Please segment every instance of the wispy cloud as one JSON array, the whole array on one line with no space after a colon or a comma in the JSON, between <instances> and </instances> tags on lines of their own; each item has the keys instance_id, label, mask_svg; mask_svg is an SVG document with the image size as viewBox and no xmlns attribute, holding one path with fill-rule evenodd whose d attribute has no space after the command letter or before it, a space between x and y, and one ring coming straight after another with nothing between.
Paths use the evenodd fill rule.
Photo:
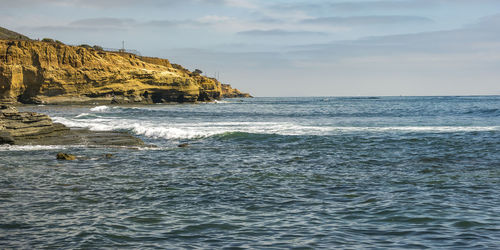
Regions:
<instances>
[{"instance_id":1,"label":"wispy cloud","mask_svg":"<svg viewBox=\"0 0 500 250\"><path fill-rule=\"evenodd\" d=\"M74 21L70 23L69 22L69 26L84 27L117 27L121 28L137 24L137 23L134 19L128 18L90 18L88 19L82 19Z\"/></svg>"},{"instance_id":2,"label":"wispy cloud","mask_svg":"<svg viewBox=\"0 0 500 250\"><path fill-rule=\"evenodd\" d=\"M394 35L377 36L345 41L337 41L329 43L295 46L291 48L294 55L301 60L310 60L316 63L320 61L327 64L345 58L371 58L374 63L374 57L383 61L392 58L403 58L405 54L415 58L425 58L434 60L438 58L466 58L466 54L476 55L481 54L489 54L491 55L500 53L500 33L494 31L500 29L500 15L483 18L480 22L461 28L452 30L414 33ZM473 60L482 60L479 58L471 58L471 64ZM487 58L493 58L489 55Z\"/></svg>"},{"instance_id":3,"label":"wispy cloud","mask_svg":"<svg viewBox=\"0 0 500 250\"><path fill-rule=\"evenodd\" d=\"M425 23L434 22L430 19L425 17L415 16L403 16L393 15L391 16L362 16L340 17L325 17L306 19L302 21L302 23L309 24L334 25L354 26L367 25L398 25L402 23Z\"/></svg>"},{"instance_id":4,"label":"wispy cloud","mask_svg":"<svg viewBox=\"0 0 500 250\"><path fill-rule=\"evenodd\" d=\"M324 36L328 34L323 32L303 31L295 31L276 29L272 29L274 30L254 30L242 31L237 33L238 35L251 36L312 36Z\"/></svg>"}]
</instances>

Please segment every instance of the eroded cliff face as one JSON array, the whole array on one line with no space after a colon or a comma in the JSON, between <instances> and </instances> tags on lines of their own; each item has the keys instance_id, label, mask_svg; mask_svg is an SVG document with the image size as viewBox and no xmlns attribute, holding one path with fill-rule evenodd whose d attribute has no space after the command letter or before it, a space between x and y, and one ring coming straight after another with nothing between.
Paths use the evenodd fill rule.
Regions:
<instances>
[{"instance_id":1,"label":"eroded cliff face","mask_svg":"<svg viewBox=\"0 0 500 250\"><path fill-rule=\"evenodd\" d=\"M231 87L231 85L227 84L221 84L222 93L222 97L225 98L251 98L252 96L248 93L244 93L237 89Z\"/></svg>"},{"instance_id":2,"label":"eroded cliff face","mask_svg":"<svg viewBox=\"0 0 500 250\"><path fill-rule=\"evenodd\" d=\"M60 44L34 41L18 41L0 40L0 102L9 103L34 103L53 104L76 103L135 103L187 102L206 101L222 97L222 88L220 83L215 79L197 75L177 65L173 65L166 59L136 56L131 54L100 51L91 49Z\"/></svg>"}]
</instances>

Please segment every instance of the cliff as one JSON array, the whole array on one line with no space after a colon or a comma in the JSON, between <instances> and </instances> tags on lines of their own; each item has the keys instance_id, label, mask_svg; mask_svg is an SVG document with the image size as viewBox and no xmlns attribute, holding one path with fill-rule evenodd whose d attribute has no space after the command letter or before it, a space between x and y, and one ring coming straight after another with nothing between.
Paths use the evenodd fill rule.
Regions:
<instances>
[{"instance_id":1,"label":"cliff","mask_svg":"<svg viewBox=\"0 0 500 250\"><path fill-rule=\"evenodd\" d=\"M224 94L221 83L215 79L206 77L189 71L164 59L138 56L128 53L108 52L91 48L64 45L60 43L17 40L0 40L0 102L7 103L63 104L82 103L149 103L206 101L222 98Z\"/></svg>"},{"instance_id":2,"label":"cliff","mask_svg":"<svg viewBox=\"0 0 500 250\"><path fill-rule=\"evenodd\" d=\"M227 98L251 98L252 96L248 93L244 93L237 89L232 88L231 85L227 84L221 84L222 93L222 97Z\"/></svg>"}]
</instances>

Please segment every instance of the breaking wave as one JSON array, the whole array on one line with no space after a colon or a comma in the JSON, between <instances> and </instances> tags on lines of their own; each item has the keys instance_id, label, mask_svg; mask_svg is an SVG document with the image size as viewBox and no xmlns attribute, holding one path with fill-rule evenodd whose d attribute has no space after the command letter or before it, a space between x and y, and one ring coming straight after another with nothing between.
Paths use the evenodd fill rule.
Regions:
<instances>
[{"instance_id":1,"label":"breaking wave","mask_svg":"<svg viewBox=\"0 0 500 250\"><path fill-rule=\"evenodd\" d=\"M91 107L90 111L95 112L102 112L106 111L110 109L110 107L106 106L97 106L92 108Z\"/></svg>"},{"instance_id":2,"label":"breaking wave","mask_svg":"<svg viewBox=\"0 0 500 250\"><path fill-rule=\"evenodd\" d=\"M442 133L467 132L496 131L500 131L500 126L400 126L378 127L357 127L327 126L314 126L298 124L291 122L218 122L184 123L154 122L142 120L107 118L85 119L54 117L54 121L62 123L69 127L80 128L86 128L96 131L129 131L135 134L157 139L187 139L204 138L227 133L237 132L255 134L266 134L289 135L297 136L304 135L320 136L362 132L369 133Z\"/></svg>"}]
</instances>

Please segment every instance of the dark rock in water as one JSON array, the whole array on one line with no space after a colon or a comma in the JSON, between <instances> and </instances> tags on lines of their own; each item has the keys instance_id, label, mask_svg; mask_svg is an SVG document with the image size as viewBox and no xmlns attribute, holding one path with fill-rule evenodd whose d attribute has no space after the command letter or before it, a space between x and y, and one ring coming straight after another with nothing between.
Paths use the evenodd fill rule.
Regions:
<instances>
[{"instance_id":1,"label":"dark rock in water","mask_svg":"<svg viewBox=\"0 0 500 250\"><path fill-rule=\"evenodd\" d=\"M4 131L0 131L0 145L4 144L8 144L13 145L15 142L13 138L10 134L9 132Z\"/></svg>"},{"instance_id":2,"label":"dark rock in water","mask_svg":"<svg viewBox=\"0 0 500 250\"><path fill-rule=\"evenodd\" d=\"M105 153L104 158L109 159L114 157L114 155L112 154L108 154L110 153L106 154Z\"/></svg>"},{"instance_id":3,"label":"dark rock in water","mask_svg":"<svg viewBox=\"0 0 500 250\"><path fill-rule=\"evenodd\" d=\"M60 152L60 153L57 154L57 159L60 160L67 160L71 161L76 160L76 156L73 155Z\"/></svg>"},{"instance_id":4,"label":"dark rock in water","mask_svg":"<svg viewBox=\"0 0 500 250\"><path fill-rule=\"evenodd\" d=\"M17 109L14 107L6 105L0 105L0 112L17 112Z\"/></svg>"},{"instance_id":5,"label":"dark rock in water","mask_svg":"<svg viewBox=\"0 0 500 250\"><path fill-rule=\"evenodd\" d=\"M178 147L183 148L187 147L190 145L187 143L181 143L183 144L179 144Z\"/></svg>"},{"instance_id":6,"label":"dark rock in water","mask_svg":"<svg viewBox=\"0 0 500 250\"><path fill-rule=\"evenodd\" d=\"M126 132L108 131L91 131L87 129L73 129L64 134L53 137L46 137L42 140L36 141L40 145L74 145L97 146L115 146L120 147L141 146L145 146L144 142L138 138L131 135Z\"/></svg>"},{"instance_id":7,"label":"dark rock in water","mask_svg":"<svg viewBox=\"0 0 500 250\"><path fill-rule=\"evenodd\" d=\"M27 145L76 145L99 146L145 146L143 141L125 132L103 131L92 131L85 129L77 129L71 130L63 124L53 122L48 115L31 112L19 112L14 108L2 105L0 108L0 144Z\"/></svg>"}]
</instances>

